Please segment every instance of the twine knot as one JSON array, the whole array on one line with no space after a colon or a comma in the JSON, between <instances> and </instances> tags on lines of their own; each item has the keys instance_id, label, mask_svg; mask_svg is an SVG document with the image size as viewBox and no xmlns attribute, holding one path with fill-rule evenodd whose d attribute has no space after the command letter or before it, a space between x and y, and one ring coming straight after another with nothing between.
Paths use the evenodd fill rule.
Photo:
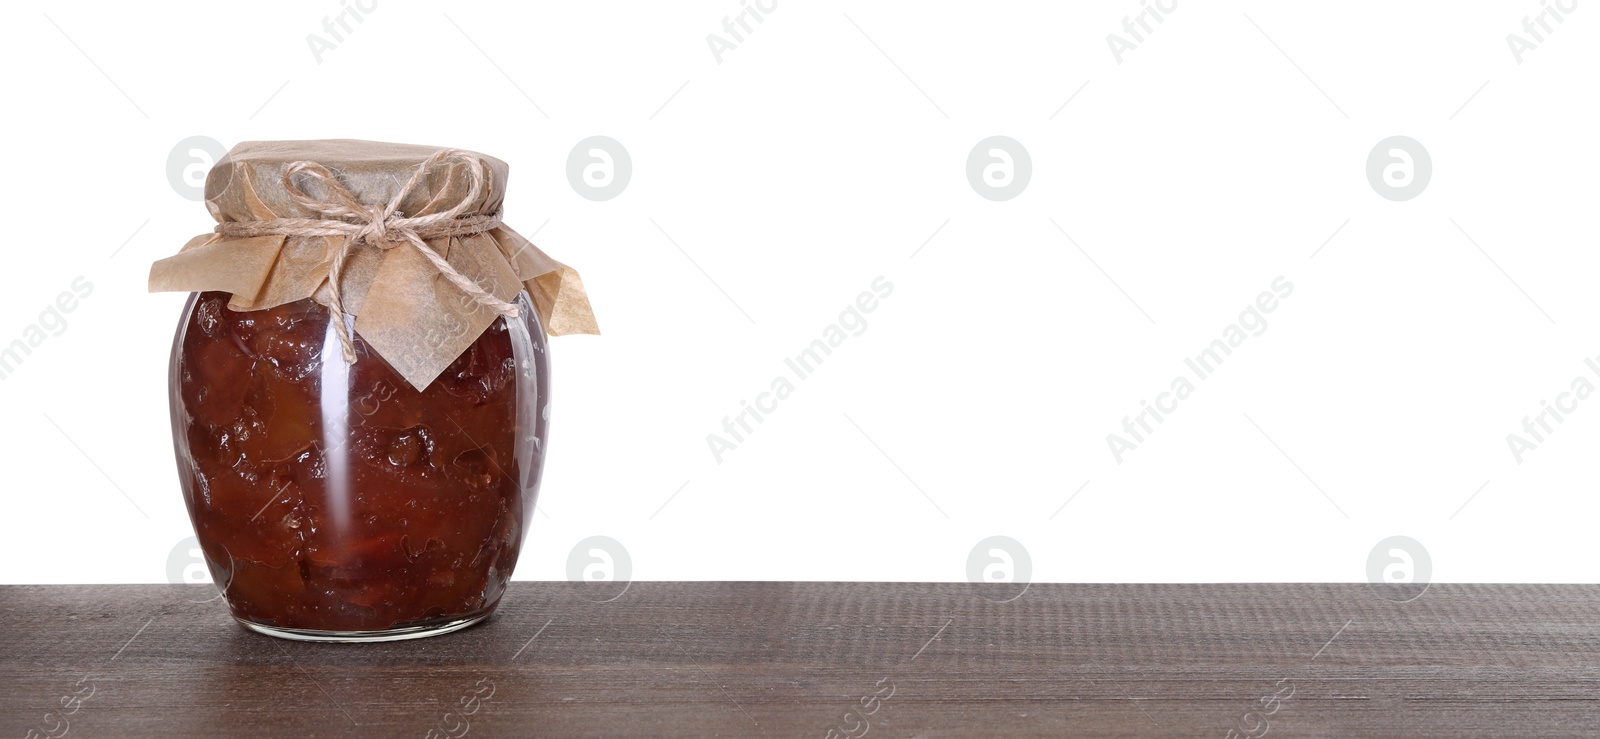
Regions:
<instances>
[{"instance_id":1,"label":"twine knot","mask_svg":"<svg viewBox=\"0 0 1600 739\"><path fill-rule=\"evenodd\" d=\"M366 226L352 238L359 242L363 241L385 250L397 245L388 239L387 224L389 220L385 215L382 208L374 206L369 209L369 219Z\"/></svg>"},{"instance_id":2,"label":"twine knot","mask_svg":"<svg viewBox=\"0 0 1600 739\"><path fill-rule=\"evenodd\" d=\"M330 300L328 307L347 364L356 362L355 352L344 317L340 284L343 267L353 248L363 243L385 251L406 242L416 249L447 279L478 304L488 307L508 319L521 315L517 306L494 297L452 266L426 243L426 239L482 233L501 225L500 214L466 213L478 202L490 179L488 165L482 158L460 150L442 149L419 164L408 182L385 205L364 205L327 167L312 161L297 161L286 167L281 179L284 187L297 204L324 217L320 218L290 218L222 223L215 227L216 233L234 238L267 235L345 237L332 255L328 278ZM431 167L450 158L466 163L470 189L461 201L447 210L425 216L407 217L398 209ZM320 199L308 195L294 179L299 174L322 183L327 196Z\"/></svg>"}]
</instances>

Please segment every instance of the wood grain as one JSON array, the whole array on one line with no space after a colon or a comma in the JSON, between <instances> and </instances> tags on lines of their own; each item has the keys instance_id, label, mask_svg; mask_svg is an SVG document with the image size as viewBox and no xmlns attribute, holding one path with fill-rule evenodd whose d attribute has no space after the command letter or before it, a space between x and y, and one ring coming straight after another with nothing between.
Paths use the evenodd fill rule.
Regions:
<instances>
[{"instance_id":1,"label":"wood grain","mask_svg":"<svg viewBox=\"0 0 1600 739\"><path fill-rule=\"evenodd\" d=\"M1600 586L1435 585L1415 600L1397 604L1364 585L1033 585L1013 601L995 587L960 584L786 583L636 583L609 603L593 585L515 582L496 616L484 625L439 638L371 645L306 645L252 634L234 624L209 586L0 586L0 730L12 737L63 726L44 715L64 713L73 737L186 736L339 737L437 736L827 736L998 736L1269 736L1412 737L1600 735Z\"/></svg>"}]
</instances>

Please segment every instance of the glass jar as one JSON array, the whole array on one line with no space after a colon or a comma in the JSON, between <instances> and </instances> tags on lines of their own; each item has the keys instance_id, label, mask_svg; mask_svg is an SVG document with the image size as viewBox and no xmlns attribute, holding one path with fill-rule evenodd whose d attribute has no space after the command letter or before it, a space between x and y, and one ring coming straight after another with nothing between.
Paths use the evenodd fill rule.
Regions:
<instances>
[{"instance_id":1,"label":"glass jar","mask_svg":"<svg viewBox=\"0 0 1600 739\"><path fill-rule=\"evenodd\" d=\"M346 364L326 307L308 298L259 311L230 311L228 292L192 293L176 333L171 359L170 398L176 458L185 499L206 562L234 617L249 629L279 637L321 641L392 640L447 633L483 620L495 609L513 570L537 500L547 423L548 358L544 331L525 291L515 299L521 318L498 317L439 377L419 392L351 330L356 360Z\"/></svg>"}]
</instances>

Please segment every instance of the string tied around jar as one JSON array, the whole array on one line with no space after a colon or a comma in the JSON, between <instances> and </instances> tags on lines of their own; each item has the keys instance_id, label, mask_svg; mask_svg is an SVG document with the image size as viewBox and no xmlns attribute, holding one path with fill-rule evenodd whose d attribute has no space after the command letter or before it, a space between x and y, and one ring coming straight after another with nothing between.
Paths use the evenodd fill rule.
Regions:
<instances>
[{"instance_id":1,"label":"string tied around jar","mask_svg":"<svg viewBox=\"0 0 1600 739\"><path fill-rule=\"evenodd\" d=\"M287 165L282 176L283 187L298 204L325 217L321 218L288 218L220 223L214 232L231 238L276 235L295 237L344 237L332 255L328 276L330 317L339 339L345 363L356 362L355 350L345 321L340 283L344 265L354 248L363 243L385 251L405 243L416 249L439 273L475 302L509 319L520 316L519 307L495 297L448 263L425 240L487 232L501 224L501 214L467 213L478 203L490 179L488 164L480 157L458 149L441 149L419 164L408 181L385 205L364 205L327 167L317 162L301 160ZM425 173L435 165L450 158L465 163L470 191L450 209L427 215L406 217L398 207L418 187ZM320 199L307 194L294 177L301 174L322 184L327 197Z\"/></svg>"}]
</instances>

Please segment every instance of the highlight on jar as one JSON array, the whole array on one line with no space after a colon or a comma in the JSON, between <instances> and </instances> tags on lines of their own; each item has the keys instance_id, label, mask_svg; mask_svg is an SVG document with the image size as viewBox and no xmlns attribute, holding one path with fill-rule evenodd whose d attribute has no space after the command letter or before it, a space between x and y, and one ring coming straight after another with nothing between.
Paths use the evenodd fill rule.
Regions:
<instances>
[{"instance_id":1,"label":"highlight on jar","mask_svg":"<svg viewBox=\"0 0 1600 739\"><path fill-rule=\"evenodd\" d=\"M599 333L580 277L501 222L508 166L494 157L461 150L349 140L242 142L214 165L206 181L206 205L218 225L151 267L149 290L191 292L178 324L170 361L169 387L173 441L182 490L205 562L235 619L253 631L279 637L315 641L386 641L448 633L482 621L494 611L512 574L537 500L549 425L549 335Z\"/></svg>"}]
</instances>

